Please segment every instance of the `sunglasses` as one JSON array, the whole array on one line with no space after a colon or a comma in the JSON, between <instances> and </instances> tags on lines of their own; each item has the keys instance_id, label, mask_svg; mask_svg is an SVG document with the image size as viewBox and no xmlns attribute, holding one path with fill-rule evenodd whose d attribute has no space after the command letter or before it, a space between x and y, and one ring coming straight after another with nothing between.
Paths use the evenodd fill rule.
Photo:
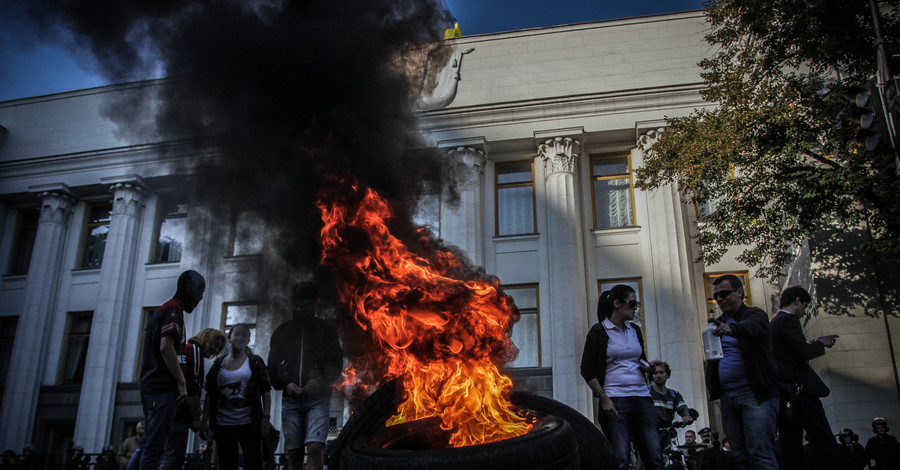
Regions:
<instances>
[{"instance_id":1,"label":"sunglasses","mask_svg":"<svg viewBox=\"0 0 900 470\"><path fill-rule=\"evenodd\" d=\"M632 309L636 309L640 306L640 302L639 302L635 300L630 300L625 303Z\"/></svg>"},{"instance_id":2,"label":"sunglasses","mask_svg":"<svg viewBox=\"0 0 900 470\"><path fill-rule=\"evenodd\" d=\"M714 293L713 298L716 299L720 298L724 298L730 295L738 290L739 289L733 289L731 290L721 290L717 292Z\"/></svg>"}]
</instances>

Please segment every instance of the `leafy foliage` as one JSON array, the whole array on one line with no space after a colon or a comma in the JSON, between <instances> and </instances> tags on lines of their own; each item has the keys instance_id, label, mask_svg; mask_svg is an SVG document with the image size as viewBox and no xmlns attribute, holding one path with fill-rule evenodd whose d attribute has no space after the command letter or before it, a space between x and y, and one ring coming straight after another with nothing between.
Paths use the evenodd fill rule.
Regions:
<instances>
[{"instance_id":1,"label":"leafy foliage","mask_svg":"<svg viewBox=\"0 0 900 470\"><path fill-rule=\"evenodd\" d=\"M669 118L667 129L645 157L644 166L636 171L638 187L652 189L676 182L685 201L697 204L715 203L718 208L699 223L700 261L717 262L731 246L747 246L738 259L774 280L795 257L801 242L827 227L836 234L871 227L873 238L867 245L879 258L900 259L900 182L893 151L870 155L855 138L860 126L852 118L846 96L850 87L873 77L876 69L872 30L867 1L825 0L818 6L809 6L802 0L709 0L704 7L712 28L706 39L714 48L714 55L700 62L706 87L701 94L712 106L694 111L689 117ZM882 4L882 28L889 41L897 38L900 25L900 7Z\"/></svg>"}]
</instances>

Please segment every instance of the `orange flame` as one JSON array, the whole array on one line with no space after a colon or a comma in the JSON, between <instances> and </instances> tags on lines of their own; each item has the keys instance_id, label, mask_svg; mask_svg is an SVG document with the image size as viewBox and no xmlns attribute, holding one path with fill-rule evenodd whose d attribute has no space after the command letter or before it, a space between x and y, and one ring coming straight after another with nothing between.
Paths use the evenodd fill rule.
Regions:
<instances>
[{"instance_id":1,"label":"orange flame","mask_svg":"<svg viewBox=\"0 0 900 470\"><path fill-rule=\"evenodd\" d=\"M380 350L380 356L365 358L368 364L355 364L345 371L345 384L371 386L359 371L369 368L381 370L383 382L400 376L407 397L387 425L436 416L441 418L441 428L451 433L450 444L457 447L497 441L527 433L531 425L513 411L506 396L513 382L499 372L498 366L515 357L516 348L508 338L512 325L519 318L512 301L500 290L498 281L460 279L464 266L454 253L433 247L421 228L418 241L423 254L417 254L391 233L388 227L394 216L390 205L372 190L353 185L320 196L318 203L324 223L321 233L322 261L337 270L339 300L348 304L355 321L368 332Z\"/></svg>"}]
</instances>

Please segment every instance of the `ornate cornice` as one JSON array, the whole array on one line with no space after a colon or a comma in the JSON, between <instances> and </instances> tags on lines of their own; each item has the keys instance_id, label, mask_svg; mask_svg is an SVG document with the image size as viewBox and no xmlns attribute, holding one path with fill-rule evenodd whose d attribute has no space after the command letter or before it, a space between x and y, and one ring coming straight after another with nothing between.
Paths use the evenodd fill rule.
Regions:
<instances>
[{"instance_id":1,"label":"ornate cornice","mask_svg":"<svg viewBox=\"0 0 900 470\"><path fill-rule=\"evenodd\" d=\"M581 148L580 141L570 137L556 137L554 138L545 140L538 148L538 153L544 164L544 168L545 176L560 172L575 173L578 166L578 160Z\"/></svg>"}]
</instances>

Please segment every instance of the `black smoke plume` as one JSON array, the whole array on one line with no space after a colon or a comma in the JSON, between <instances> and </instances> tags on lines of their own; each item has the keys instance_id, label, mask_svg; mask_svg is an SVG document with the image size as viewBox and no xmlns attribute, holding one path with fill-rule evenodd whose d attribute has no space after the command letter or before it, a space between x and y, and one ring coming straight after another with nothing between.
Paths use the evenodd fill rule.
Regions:
<instances>
[{"instance_id":1,"label":"black smoke plume","mask_svg":"<svg viewBox=\"0 0 900 470\"><path fill-rule=\"evenodd\" d=\"M80 58L88 56L111 83L139 80L161 73L167 78L150 91L127 94L105 108L121 129L155 142L178 143L177 151L192 158L191 200L219 213L238 209L258 212L271 234L269 249L280 258L288 277L315 272L319 258L318 233L322 222L313 202L328 176L353 177L391 201L402 217L392 229L412 241L416 236L408 215L419 194L451 189L440 155L418 134L409 83L396 58L409 45L439 40L441 10L434 0L23 0L17 2L14 9L51 39L66 39ZM276 278L269 265L260 275ZM286 298L290 286L280 285ZM265 285L268 279L257 279L258 285Z\"/></svg>"}]
</instances>

